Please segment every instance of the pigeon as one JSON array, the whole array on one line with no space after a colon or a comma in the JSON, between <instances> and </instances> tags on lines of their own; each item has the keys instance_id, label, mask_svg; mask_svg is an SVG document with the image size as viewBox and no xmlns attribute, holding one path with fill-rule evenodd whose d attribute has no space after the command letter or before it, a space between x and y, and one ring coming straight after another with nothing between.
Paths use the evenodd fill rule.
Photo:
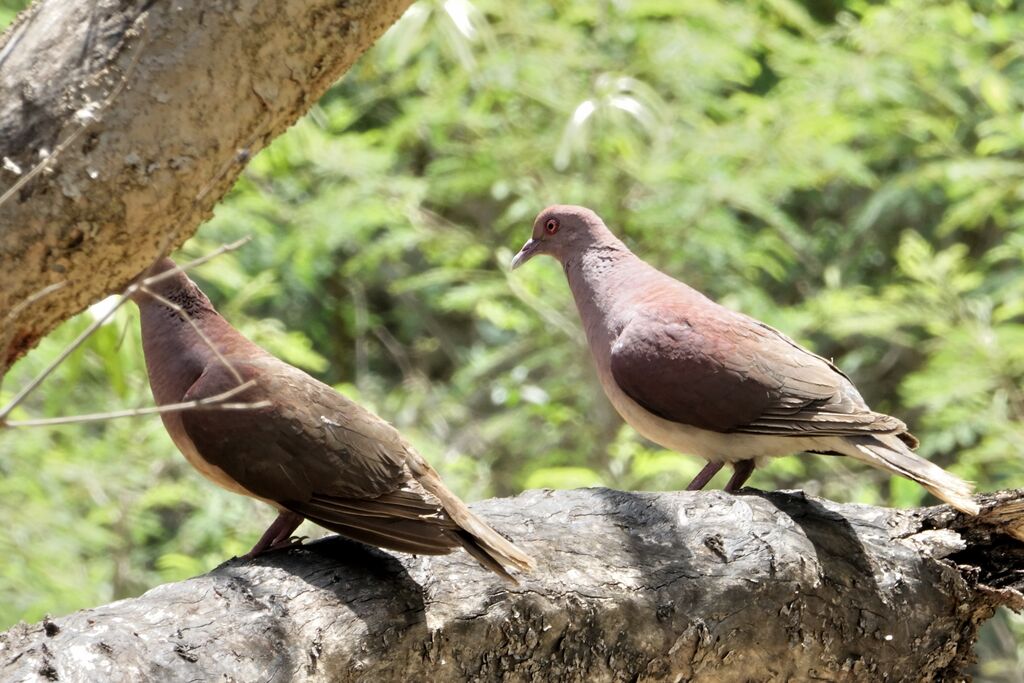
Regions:
<instances>
[{"instance_id":1,"label":"pigeon","mask_svg":"<svg viewBox=\"0 0 1024 683\"><path fill-rule=\"evenodd\" d=\"M536 566L532 558L485 523L445 486L438 474L393 426L322 382L279 359L243 336L215 310L208 297L169 259L162 259L143 276L163 278L130 294L140 310L143 347L152 393L160 406L213 399L248 383L252 383L231 399L251 408L218 409L217 402L192 409L160 413L164 424L175 445L199 472L224 489L261 500L277 509L278 516L246 557L297 543L291 535L304 518L355 541L414 554L446 554L461 546L484 567L509 580L515 581L509 570L529 571Z\"/></svg>"},{"instance_id":2,"label":"pigeon","mask_svg":"<svg viewBox=\"0 0 1024 683\"><path fill-rule=\"evenodd\" d=\"M808 350L769 325L725 307L643 261L616 238L597 214L581 206L553 205L540 212L533 225L532 236L512 260L512 270L539 254L551 255L562 264L583 325L601 385L616 411L642 436L668 449L699 456L708 462L687 488L701 490L725 464L731 464L734 472L724 489L738 491L763 459L800 452L850 456L879 469L915 481L937 497L965 513L977 514L980 509L971 497L971 485L912 452L919 443L900 419L870 410L850 378L832 362Z\"/></svg>"}]
</instances>

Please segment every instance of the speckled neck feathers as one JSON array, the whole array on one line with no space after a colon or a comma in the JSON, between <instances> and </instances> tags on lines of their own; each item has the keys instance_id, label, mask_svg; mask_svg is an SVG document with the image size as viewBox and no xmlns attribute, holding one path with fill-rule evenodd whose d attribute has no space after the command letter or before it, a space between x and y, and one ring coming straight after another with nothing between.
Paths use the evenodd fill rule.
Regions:
<instances>
[{"instance_id":1,"label":"speckled neck feathers","mask_svg":"<svg viewBox=\"0 0 1024 683\"><path fill-rule=\"evenodd\" d=\"M266 355L265 351L246 339L219 315L206 295L184 273L180 272L153 284L150 288L160 299L140 291L133 297L140 309L143 348L155 401L161 405L180 402L210 362L218 362L214 352L194 327L198 327L223 356L244 355L248 357ZM164 272L175 266L172 261L164 260L150 274ZM174 304L181 310L170 307L161 298Z\"/></svg>"}]
</instances>

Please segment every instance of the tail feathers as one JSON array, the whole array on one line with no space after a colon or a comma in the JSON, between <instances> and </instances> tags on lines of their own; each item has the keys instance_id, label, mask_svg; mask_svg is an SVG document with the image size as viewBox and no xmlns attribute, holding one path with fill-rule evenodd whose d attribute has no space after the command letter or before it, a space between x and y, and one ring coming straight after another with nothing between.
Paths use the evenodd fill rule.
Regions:
<instances>
[{"instance_id":1,"label":"tail feathers","mask_svg":"<svg viewBox=\"0 0 1024 683\"><path fill-rule=\"evenodd\" d=\"M458 497L446 488L434 471L423 462L413 480L408 481L405 488L387 493L371 499L356 499L314 494L308 501L288 503L287 508L326 528L356 540L386 548L415 554L432 555L446 554L461 546L486 568L515 583L506 567L527 571L536 568L532 558L499 534L471 511Z\"/></svg>"},{"instance_id":2,"label":"tail feathers","mask_svg":"<svg viewBox=\"0 0 1024 683\"><path fill-rule=\"evenodd\" d=\"M400 536L383 531L321 520L311 519L317 524L348 538L370 545L416 555L444 555L452 552L452 546L445 543L422 543L416 539L405 536Z\"/></svg>"},{"instance_id":3,"label":"tail feathers","mask_svg":"<svg viewBox=\"0 0 1024 683\"><path fill-rule=\"evenodd\" d=\"M512 582L517 582L505 568L509 567L522 571L531 571L536 568L536 563L531 557L496 531L469 509L462 500L444 486L439 477L431 468L417 473L417 480L440 501L446 513L459 528L454 532L463 548L485 567Z\"/></svg>"},{"instance_id":4,"label":"tail feathers","mask_svg":"<svg viewBox=\"0 0 1024 683\"><path fill-rule=\"evenodd\" d=\"M457 530L455 534L460 543L465 550L485 568L493 572L502 578L514 584L518 584L517 579L494 557L493 552L484 548L474 536L462 530Z\"/></svg>"},{"instance_id":5,"label":"tail feathers","mask_svg":"<svg viewBox=\"0 0 1024 683\"><path fill-rule=\"evenodd\" d=\"M843 451L848 455L879 469L898 474L918 483L934 495L957 509L972 515L978 514L981 508L972 498L973 486L912 452L906 443L897 436L887 434L846 437L845 441L853 447Z\"/></svg>"},{"instance_id":6,"label":"tail feathers","mask_svg":"<svg viewBox=\"0 0 1024 683\"><path fill-rule=\"evenodd\" d=\"M325 528L357 541L412 554L437 555L447 554L460 545L460 541L452 536L447 529L434 522L353 514L338 514L332 511L307 505L291 505L290 509Z\"/></svg>"},{"instance_id":7,"label":"tail feathers","mask_svg":"<svg viewBox=\"0 0 1024 683\"><path fill-rule=\"evenodd\" d=\"M458 533L459 541L466 550L484 566L514 583L518 583L503 567L509 567L526 572L534 570L536 566L535 560L484 522L465 506L462 502L458 501L463 510L454 510L445 504L446 511L461 528Z\"/></svg>"}]
</instances>

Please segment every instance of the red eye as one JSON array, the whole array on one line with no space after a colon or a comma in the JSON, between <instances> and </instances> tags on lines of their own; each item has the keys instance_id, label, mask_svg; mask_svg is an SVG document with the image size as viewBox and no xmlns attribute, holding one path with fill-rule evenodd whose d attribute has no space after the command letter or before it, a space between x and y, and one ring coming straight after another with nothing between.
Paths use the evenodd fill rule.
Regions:
<instances>
[{"instance_id":1,"label":"red eye","mask_svg":"<svg viewBox=\"0 0 1024 683\"><path fill-rule=\"evenodd\" d=\"M547 234L552 235L556 233L559 227L559 222L556 218L551 218L546 221L545 226L545 230Z\"/></svg>"}]
</instances>

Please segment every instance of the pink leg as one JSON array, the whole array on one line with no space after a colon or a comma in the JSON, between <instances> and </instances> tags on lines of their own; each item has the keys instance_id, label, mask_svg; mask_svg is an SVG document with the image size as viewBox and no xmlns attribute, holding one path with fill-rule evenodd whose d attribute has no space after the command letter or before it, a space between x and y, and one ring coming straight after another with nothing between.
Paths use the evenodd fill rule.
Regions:
<instances>
[{"instance_id":1,"label":"pink leg","mask_svg":"<svg viewBox=\"0 0 1024 683\"><path fill-rule=\"evenodd\" d=\"M715 475L723 467L723 463L709 462L696 476L686 488L691 491L701 490Z\"/></svg>"},{"instance_id":2,"label":"pink leg","mask_svg":"<svg viewBox=\"0 0 1024 683\"><path fill-rule=\"evenodd\" d=\"M281 512L253 547L242 559L251 559L265 552L294 544L290 539L292 532L305 520L302 516L289 512Z\"/></svg>"},{"instance_id":3,"label":"pink leg","mask_svg":"<svg viewBox=\"0 0 1024 683\"><path fill-rule=\"evenodd\" d=\"M723 489L727 492L735 492L740 489L751 475L755 468L755 464L754 460L745 460L734 463L734 473Z\"/></svg>"}]
</instances>

